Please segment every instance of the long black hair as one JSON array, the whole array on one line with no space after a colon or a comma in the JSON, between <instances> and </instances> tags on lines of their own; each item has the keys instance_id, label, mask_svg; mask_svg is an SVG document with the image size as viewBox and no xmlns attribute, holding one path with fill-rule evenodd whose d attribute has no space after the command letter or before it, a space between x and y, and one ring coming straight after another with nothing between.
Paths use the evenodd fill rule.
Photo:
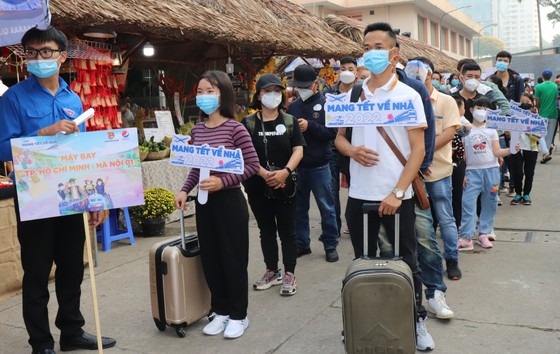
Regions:
<instances>
[{"instance_id":1,"label":"long black hair","mask_svg":"<svg viewBox=\"0 0 560 354\"><path fill-rule=\"evenodd\" d=\"M200 77L199 82L203 79L209 81L212 86L220 91L220 103L219 110L220 114L224 117L230 118L234 118L235 108L235 98L232 83L229 76L225 72L219 71L207 71ZM201 117L207 118L209 116L202 111L200 113ZM197 88L198 89L198 83Z\"/></svg>"}]
</instances>

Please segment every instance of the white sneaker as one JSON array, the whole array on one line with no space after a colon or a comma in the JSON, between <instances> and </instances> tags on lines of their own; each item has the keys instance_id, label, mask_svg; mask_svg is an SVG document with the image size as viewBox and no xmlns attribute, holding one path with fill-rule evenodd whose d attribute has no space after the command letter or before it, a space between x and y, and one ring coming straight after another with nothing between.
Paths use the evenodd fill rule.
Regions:
<instances>
[{"instance_id":1,"label":"white sneaker","mask_svg":"<svg viewBox=\"0 0 560 354\"><path fill-rule=\"evenodd\" d=\"M435 314L437 318L442 319L449 319L454 317L454 312L447 306L445 298L445 294L439 290L435 290L433 298L428 299L428 311Z\"/></svg>"},{"instance_id":2,"label":"white sneaker","mask_svg":"<svg viewBox=\"0 0 560 354\"><path fill-rule=\"evenodd\" d=\"M435 344L431 335L427 331L425 323L425 319L419 318L419 319L416 325L417 334L417 338L416 349L422 351L428 350L432 350L435 348Z\"/></svg>"},{"instance_id":3,"label":"white sneaker","mask_svg":"<svg viewBox=\"0 0 560 354\"><path fill-rule=\"evenodd\" d=\"M208 324L203 328L203 333L207 335L217 335L221 333L225 330L229 320L229 316L219 315L214 313L214 319Z\"/></svg>"},{"instance_id":4,"label":"white sneaker","mask_svg":"<svg viewBox=\"0 0 560 354\"><path fill-rule=\"evenodd\" d=\"M488 238L490 241L494 241L496 240L496 236L494 232L494 229L492 229L491 233L487 234Z\"/></svg>"},{"instance_id":5,"label":"white sneaker","mask_svg":"<svg viewBox=\"0 0 560 354\"><path fill-rule=\"evenodd\" d=\"M243 335L244 331L249 325L249 321L247 317L245 319L241 320L232 320L230 319L225 329L224 336L226 338L237 338Z\"/></svg>"}]
</instances>

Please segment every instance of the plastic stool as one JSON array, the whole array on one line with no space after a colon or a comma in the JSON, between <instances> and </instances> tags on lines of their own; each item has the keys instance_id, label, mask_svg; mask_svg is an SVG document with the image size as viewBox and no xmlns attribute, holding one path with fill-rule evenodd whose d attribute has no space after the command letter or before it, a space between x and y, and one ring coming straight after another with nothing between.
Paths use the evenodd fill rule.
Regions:
<instances>
[{"instance_id":1,"label":"plastic stool","mask_svg":"<svg viewBox=\"0 0 560 354\"><path fill-rule=\"evenodd\" d=\"M128 210L128 208L122 208L124 213L124 217L126 222L126 229L119 228L118 222L118 218L116 209L110 210L109 216L105 223L100 226L97 235L97 242L102 242L102 249L105 253L111 250L111 242L120 240L128 238L130 241L130 245L134 245L135 243L132 227Z\"/></svg>"}]
</instances>

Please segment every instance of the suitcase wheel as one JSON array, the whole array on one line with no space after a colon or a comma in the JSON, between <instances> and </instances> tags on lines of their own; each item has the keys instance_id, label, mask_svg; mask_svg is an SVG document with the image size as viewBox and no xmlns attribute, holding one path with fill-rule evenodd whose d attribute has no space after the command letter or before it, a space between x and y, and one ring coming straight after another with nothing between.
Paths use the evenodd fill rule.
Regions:
<instances>
[{"instance_id":1,"label":"suitcase wheel","mask_svg":"<svg viewBox=\"0 0 560 354\"><path fill-rule=\"evenodd\" d=\"M176 329L176 333L178 337L183 338L186 336L186 327L177 327Z\"/></svg>"},{"instance_id":2,"label":"suitcase wheel","mask_svg":"<svg viewBox=\"0 0 560 354\"><path fill-rule=\"evenodd\" d=\"M159 331L164 331L166 328L166 324L157 319L154 318L155 325Z\"/></svg>"}]
</instances>

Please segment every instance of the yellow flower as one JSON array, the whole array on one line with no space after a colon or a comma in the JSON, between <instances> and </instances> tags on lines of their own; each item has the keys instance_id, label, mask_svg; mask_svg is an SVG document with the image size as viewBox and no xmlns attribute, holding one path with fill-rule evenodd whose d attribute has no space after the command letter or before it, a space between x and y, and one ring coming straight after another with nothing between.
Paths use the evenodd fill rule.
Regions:
<instances>
[{"instance_id":1,"label":"yellow flower","mask_svg":"<svg viewBox=\"0 0 560 354\"><path fill-rule=\"evenodd\" d=\"M172 192L164 188L158 187L152 187L154 188L149 188L144 191L145 204L138 206L134 206L129 209L134 216L141 221L146 219L163 218L172 213L175 208L174 195Z\"/></svg>"}]
</instances>

